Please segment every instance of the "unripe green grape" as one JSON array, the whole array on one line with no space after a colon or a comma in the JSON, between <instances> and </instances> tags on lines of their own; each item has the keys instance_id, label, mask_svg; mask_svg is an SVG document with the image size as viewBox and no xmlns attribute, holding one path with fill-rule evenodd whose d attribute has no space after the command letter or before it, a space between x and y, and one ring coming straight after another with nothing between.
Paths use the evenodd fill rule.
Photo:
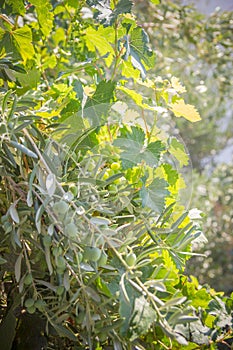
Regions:
<instances>
[{"instance_id":1,"label":"unripe green grape","mask_svg":"<svg viewBox=\"0 0 233 350\"><path fill-rule=\"evenodd\" d=\"M126 257L126 262L128 265L129 266L134 266L136 262L136 255L133 253L129 253Z\"/></svg>"}]
</instances>

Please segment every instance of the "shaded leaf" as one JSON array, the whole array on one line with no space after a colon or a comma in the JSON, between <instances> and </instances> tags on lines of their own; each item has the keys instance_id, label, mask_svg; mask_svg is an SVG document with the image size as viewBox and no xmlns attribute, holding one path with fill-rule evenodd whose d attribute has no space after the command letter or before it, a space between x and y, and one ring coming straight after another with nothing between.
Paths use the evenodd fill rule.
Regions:
<instances>
[{"instance_id":1,"label":"shaded leaf","mask_svg":"<svg viewBox=\"0 0 233 350\"><path fill-rule=\"evenodd\" d=\"M18 257L15 263L15 277L17 282L21 281L20 280L21 274L21 268L22 256L23 258L22 252Z\"/></svg>"},{"instance_id":2,"label":"shaded leaf","mask_svg":"<svg viewBox=\"0 0 233 350\"><path fill-rule=\"evenodd\" d=\"M142 203L143 207L147 206L148 207L156 212L161 213L162 213L163 210L165 205L165 198L169 195L169 191L167 190L168 184L164 179L155 178L152 183L148 186L146 187L144 186L140 191L140 195L142 199Z\"/></svg>"},{"instance_id":3,"label":"shaded leaf","mask_svg":"<svg viewBox=\"0 0 233 350\"><path fill-rule=\"evenodd\" d=\"M17 212L15 204L13 202L9 208L9 212L11 216L11 217L14 222L19 224L20 220L18 214L18 212Z\"/></svg>"},{"instance_id":4,"label":"shaded leaf","mask_svg":"<svg viewBox=\"0 0 233 350\"><path fill-rule=\"evenodd\" d=\"M56 178L54 174L52 173L48 175L46 179L46 188L48 192L48 193L51 197L55 193L56 187Z\"/></svg>"},{"instance_id":5,"label":"shaded leaf","mask_svg":"<svg viewBox=\"0 0 233 350\"><path fill-rule=\"evenodd\" d=\"M150 306L150 305L143 295L140 297L135 299L133 314L131 319L130 328L130 339L131 341L135 340L139 336L146 333L152 324L152 323L156 322L157 316L155 312Z\"/></svg>"},{"instance_id":6,"label":"shaded leaf","mask_svg":"<svg viewBox=\"0 0 233 350\"><path fill-rule=\"evenodd\" d=\"M14 141L10 141L10 145L16 148L30 157L37 159L38 158L37 154L30 150L26 147L24 145L20 144L19 143Z\"/></svg>"}]
</instances>

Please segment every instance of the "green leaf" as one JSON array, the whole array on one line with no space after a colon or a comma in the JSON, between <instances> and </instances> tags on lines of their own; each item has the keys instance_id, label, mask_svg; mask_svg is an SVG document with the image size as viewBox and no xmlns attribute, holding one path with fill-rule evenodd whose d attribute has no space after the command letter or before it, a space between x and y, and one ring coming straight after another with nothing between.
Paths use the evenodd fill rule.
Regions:
<instances>
[{"instance_id":1,"label":"green leaf","mask_svg":"<svg viewBox=\"0 0 233 350\"><path fill-rule=\"evenodd\" d=\"M0 256L0 265L7 263L8 261Z\"/></svg>"},{"instance_id":2,"label":"green leaf","mask_svg":"<svg viewBox=\"0 0 233 350\"><path fill-rule=\"evenodd\" d=\"M52 173L48 175L46 179L46 188L48 192L49 196L53 196L54 192L55 194L56 186L56 178L54 174Z\"/></svg>"},{"instance_id":3,"label":"green leaf","mask_svg":"<svg viewBox=\"0 0 233 350\"><path fill-rule=\"evenodd\" d=\"M85 32L85 38L86 44L89 50L96 53L96 48L101 56L105 56L106 62L107 65L110 66L112 62L114 55L114 51L108 39L107 31L105 32L100 26L97 30L91 27L88 27Z\"/></svg>"},{"instance_id":4,"label":"green leaf","mask_svg":"<svg viewBox=\"0 0 233 350\"><path fill-rule=\"evenodd\" d=\"M160 213L161 214L164 209L165 203L165 198L169 195L169 191L167 190L168 184L164 179L155 178L152 183L148 186L146 187L144 186L140 191L140 195L142 199L142 203L143 207L148 207L156 212Z\"/></svg>"},{"instance_id":5,"label":"green leaf","mask_svg":"<svg viewBox=\"0 0 233 350\"><path fill-rule=\"evenodd\" d=\"M127 88L123 86L120 86L116 88L121 91L122 91L130 97L138 106L143 108L145 109L154 110L154 108L143 102L143 96L139 93L134 90L130 89Z\"/></svg>"},{"instance_id":6,"label":"green leaf","mask_svg":"<svg viewBox=\"0 0 233 350\"><path fill-rule=\"evenodd\" d=\"M111 106L111 102L112 102L114 96L115 82L102 80L97 86L95 93L90 97L88 97L83 113L84 118L88 118L91 123L92 126L96 125L98 126L102 124L104 119L102 118L106 117L108 111Z\"/></svg>"},{"instance_id":7,"label":"green leaf","mask_svg":"<svg viewBox=\"0 0 233 350\"><path fill-rule=\"evenodd\" d=\"M173 136L170 140L169 145L169 152L178 160L181 167L185 165L186 166L187 166L189 162L189 158L187 153L186 152L184 145L175 138Z\"/></svg>"},{"instance_id":8,"label":"green leaf","mask_svg":"<svg viewBox=\"0 0 233 350\"><path fill-rule=\"evenodd\" d=\"M147 164L152 167L157 166L161 155L161 152L165 149L161 141L158 141L150 143L146 147L144 144L145 138L145 134L143 130L139 127L131 126L131 131L122 129L121 132L121 137L117 138L114 142L114 146L118 147L122 150L121 154L121 158L124 163L124 167L129 168L143 162Z\"/></svg>"},{"instance_id":9,"label":"green leaf","mask_svg":"<svg viewBox=\"0 0 233 350\"><path fill-rule=\"evenodd\" d=\"M145 31L141 28L137 27L132 30L127 37L127 41L125 45L127 51L126 52L125 58L127 61L129 54L131 57L131 62L135 68L136 68L140 71L142 78L145 78L146 74L146 70L153 67L155 62L155 57L153 51L148 47L149 40L148 36Z\"/></svg>"},{"instance_id":10,"label":"green leaf","mask_svg":"<svg viewBox=\"0 0 233 350\"><path fill-rule=\"evenodd\" d=\"M9 208L9 212L12 219L15 223L19 224L20 221L17 210L16 209L15 203L13 203Z\"/></svg>"},{"instance_id":11,"label":"green leaf","mask_svg":"<svg viewBox=\"0 0 233 350\"><path fill-rule=\"evenodd\" d=\"M131 319L130 326L130 341L136 340L135 339L139 336L146 333L152 324L156 322L157 316L155 312L150 306L150 305L144 296L139 296L141 297L135 299L133 314Z\"/></svg>"},{"instance_id":12,"label":"green leaf","mask_svg":"<svg viewBox=\"0 0 233 350\"><path fill-rule=\"evenodd\" d=\"M16 148L22 152L30 157L37 159L38 158L37 154L36 154L32 151L30 150L26 147L25 146L14 141L10 141L10 145Z\"/></svg>"},{"instance_id":13,"label":"green leaf","mask_svg":"<svg viewBox=\"0 0 233 350\"><path fill-rule=\"evenodd\" d=\"M18 14L22 16L24 15L26 11L25 8L24 1L22 0L7 0L7 3L11 6L12 12L12 14Z\"/></svg>"},{"instance_id":14,"label":"green leaf","mask_svg":"<svg viewBox=\"0 0 233 350\"><path fill-rule=\"evenodd\" d=\"M15 277L17 282L19 282L21 275L21 268L22 256L23 258L22 252L18 257L15 263Z\"/></svg>"},{"instance_id":15,"label":"green leaf","mask_svg":"<svg viewBox=\"0 0 233 350\"><path fill-rule=\"evenodd\" d=\"M165 172L167 176L167 180L170 186L171 185L175 185L179 177L179 176L178 172L174 169L173 168L171 164L162 164L162 168L163 167Z\"/></svg>"},{"instance_id":16,"label":"green leaf","mask_svg":"<svg viewBox=\"0 0 233 350\"><path fill-rule=\"evenodd\" d=\"M94 18L98 20L98 21L106 26L107 25L112 25L113 23L117 18L120 14L129 13L131 12L131 9L133 4L132 0L120 0L112 11L109 0L87 0L87 4L92 7L96 9L96 13L94 14Z\"/></svg>"},{"instance_id":17,"label":"green leaf","mask_svg":"<svg viewBox=\"0 0 233 350\"><path fill-rule=\"evenodd\" d=\"M52 6L50 1L48 0L31 0L30 3L36 7L37 16L41 31L46 38L47 38L51 31L53 27L53 19Z\"/></svg>"},{"instance_id":18,"label":"green leaf","mask_svg":"<svg viewBox=\"0 0 233 350\"><path fill-rule=\"evenodd\" d=\"M20 55L24 61L27 61L27 59L32 59L35 53L34 48L32 44L32 33L30 28L26 25L24 27L16 29L16 30L11 32L11 40L12 40L15 47Z\"/></svg>"},{"instance_id":19,"label":"green leaf","mask_svg":"<svg viewBox=\"0 0 233 350\"><path fill-rule=\"evenodd\" d=\"M17 79L22 88L27 89L27 90L32 89L36 87L40 81L40 72L38 69L34 68L25 73L16 72L15 75L15 76Z\"/></svg>"}]
</instances>

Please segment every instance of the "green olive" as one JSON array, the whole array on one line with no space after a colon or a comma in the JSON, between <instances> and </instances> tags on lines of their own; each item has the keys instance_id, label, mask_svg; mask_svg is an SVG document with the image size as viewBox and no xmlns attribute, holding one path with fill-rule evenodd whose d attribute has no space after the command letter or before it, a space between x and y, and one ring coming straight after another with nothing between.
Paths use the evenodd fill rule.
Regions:
<instances>
[{"instance_id":1,"label":"green olive","mask_svg":"<svg viewBox=\"0 0 233 350\"><path fill-rule=\"evenodd\" d=\"M65 289L64 286L58 286L56 290L56 294L60 296L63 294Z\"/></svg>"},{"instance_id":2,"label":"green olive","mask_svg":"<svg viewBox=\"0 0 233 350\"><path fill-rule=\"evenodd\" d=\"M34 299L30 298L29 298L25 300L24 304L26 308L29 308L33 306L35 302Z\"/></svg>"},{"instance_id":3,"label":"green olive","mask_svg":"<svg viewBox=\"0 0 233 350\"><path fill-rule=\"evenodd\" d=\"M101 255L101 250L99 248L93 247L86 247L84 251L84 256L83 254L84 259L88 261L92 261L94 262L98 261Z\"/></svg>"},{"instance_id":4,"label":"green olive","mask_svg":"<svg viewBox=\"0 0 233 350\"><path fill-rule=\"evenodd\" d=\"M43 311L45 309L46 303L44 300L38 299L40 300L36 300L34 306L35 304L35 306L39 311Z\"/></svg>"},{"instance_id":5,"label":"green olive","mask_svg":"<svg viewBox=\"0 0 233 350\"><path fill-rule=\"evenodd\" d=\"M24 284L27 285L31 285L33 281L33 278L31 274L27 274L25 278L24 279Z\"/></svg>"},{"instance_id":6,"label":"green olive","mask_svg":"<svg viewBox=\"0 0 233 350\"><path fill-rule=\"evenodd\" d=\"M128 265L129 266L134 266L136 262L136 255L133 253L129 253L126 257L126 262Z\"/></svg>"},{"instance_id":7,"label":"green olive","mask_svg":"<svg viewBox=\"0 0 233 350\"><path fill-rule=\"evenodd\" d=\"M78 193L78 188L75 184L71 184L73 185L70 185L69 189L71 193L72 193L74 197L76 197Z\"/></svg>"},{"instance_id":8,"label":"green olive","mask_svg":"<svg viewBox=\"0 0 233 350\"><path fill-rule=\"evenodd\" d=\"M52 239L51 236L47 235L46 234L43 238L43 243L45 247L49 247L51 244Z\"/></svg>"},{"instance_id":9,"label":"green olive","mask_svg":"<svg viewBox=\"0 0 233 350\"><path fill-rule=\"evenodd\" d=\"M53 252L54 257L59 257L57 256L62 255L62 251L63 252L61 247L53 247L52 254Z\"/></svg>"},{"instance_id":10,"label":"green olive","mask_svg":"<svg viewBox=\"0 0 233 350\"><path fill-rule=\"evenodd\" d=\"M58 256L56 260L56 263L57 267L63 270L65 269L66 265L66 264L65 260L63 256Z\"/></svg>"},{"instance_id":11,"label":"green olive","mask_svg":"<svg viewBox=\"0 0 233 350\"><path fill-rule=\"evenodd\" d=\"M36 308L33 304L33 306L27 308L27 312L31 314L35 313L36 309Z\"/></svg>"},{"instance_id":12,"label":"green olive","mask_svg":"<svg viewBox=\"0 0 233 350\"><path fill-rule=\"evenodd\" d=\"M97 262L98 266L101 267L106 265L108 256L107 256L105 252L102 252L100 257L98 261Z\"/></svg>"},{"instance_id":13,"label":"green olive","mask_svg":"<svg viewBox=\"0 0 233 350\"><path fill-rule=\"evenodd\" d=\"M60 214L64 214L68 211L69 207L68 203L62 200L59 200L61 201L55 203L53 206L54 213L58 215Z\"/></svg>"},{"instance_id":14,"label":"green olive","mask_svg":"<svg viewBox=\"0 0 233 350\"><path fill-rule=\"evenodd\" d=\"M74 222L72 222L68 223L65 227L65 232L67 235L68 236L72 237L76 237L76 236L78 232L77 226L76 226Z\"/></svg>"}]
</instances>

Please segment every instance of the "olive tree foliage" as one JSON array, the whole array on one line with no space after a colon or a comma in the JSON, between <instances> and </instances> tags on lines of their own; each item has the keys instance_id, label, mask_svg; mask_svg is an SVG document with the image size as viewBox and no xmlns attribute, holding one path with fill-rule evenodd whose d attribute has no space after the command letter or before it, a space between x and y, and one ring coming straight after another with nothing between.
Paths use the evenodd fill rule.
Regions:
<instances>
[{"instance_id":1,"label":"olive tree foliage","mask_svg":"<svg viewBox=\"0 0 233 350\"><path fill-rule=\"evenodd\" d=\"M5 0L0 13L1 131L0 169L1 183L0 191L1 217L0 235L1 243L1 309L0 342L4 349L68 348L83 349L149 349L216 348L226 342L231 333L232 321L231 317L232 301L207 286L201 287L196 278L184 276L185 263L193 254L193 242L203 239L199 217L180 203L180 191L185 185L180 168L189 164L184 145L177 138L162 131L156 122L166 113L176 118L184 117L189 122L200 121L200 114L183 96L185 88L176 76L165 80L158 76L149 79L146 72L155 65L155 54L150 46L147 33L137 22L133 13L133 3L129 0L108 2L95 0L58 2L46 0L34 0L26 4L22 1Z\"/></svg>"}]
</instances>

